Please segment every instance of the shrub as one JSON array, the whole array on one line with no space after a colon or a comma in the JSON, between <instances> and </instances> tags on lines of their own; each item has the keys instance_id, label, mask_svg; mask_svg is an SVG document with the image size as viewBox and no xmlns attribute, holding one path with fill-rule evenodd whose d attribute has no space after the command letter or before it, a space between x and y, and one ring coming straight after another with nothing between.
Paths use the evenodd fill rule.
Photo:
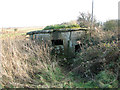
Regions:
<instances>
[{"instance_id":1,"label":"shrub","mask_svg":"<svg viewBox=\"0 0 120 90\"><path fill-rule=\"evenodd\" d=\"M77 53L76 57L74 58L72 63L71 66L72 70L70 71L76 74L81 76L83 78L88 78L85 80L92 80L94 79L95 81L95 76L98 75L99 75L100 71L104 71L105 70L110 71L111 75L112 73L116 76L114 77L117 78L117 75L119 74L117 74L119 66L118 64L119 60L119 51L117 37L112 37L116 35L112 34L109 34L112 32L110 30L110 33L107 31L101 31L100 33L96 31L94 31L91 36L91 38L88 33L88 36L82 36L81 41L82 47L80 53ZM117 85L119 80L116 79L115 84ZM110 37L111 37L110 41L109 38L105 36L104 35L104 34L109 36ZM108 85L110 86L105 86L108 87L114 87L114 85ZM109 84L108 82L107 85ZM103 41L105 42L102 42ZM97 79L96 80L97 82Z\"/></svg>"},{"instance_id":2,"label":"shrub","mask_svg":"<svg viewBox=\"0 0 120 90\"><path fill-rule=\"evenodd\" d=\"M118 25L118 21L116 20L111 20L107 21L103 24L104 28L102 29L107 30L113 30L113 31L117 29Z\"/></svg>"},{"instance_id":3,"label":"shrub","mask_svg":"<svg viewBox=\"0 0 120 90\"><path fill-rule=\"evenodd\" d=\"M15 33L18 29L16 28L14 29Z\"/></svg>"}]
</instances>

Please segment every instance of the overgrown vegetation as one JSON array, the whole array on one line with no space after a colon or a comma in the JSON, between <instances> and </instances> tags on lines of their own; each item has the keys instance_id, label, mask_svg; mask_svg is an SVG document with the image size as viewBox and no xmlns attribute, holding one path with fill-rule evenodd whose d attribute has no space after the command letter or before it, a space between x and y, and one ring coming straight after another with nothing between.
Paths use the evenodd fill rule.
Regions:
<instances>
[{"instance_id":1,"label":"overgrown vegetation","mask_svg":"<svg viewBox=\"0 0 120 90\"><path fill-rule=\"evenodd\" d=\"M49 50L50 50L48 46L43 43L41 44L36 43L38 42L32 41L26 41L23 36L19 36L21 37L15 37L14 39L9 37L4 39L2 39L2 53L1 51L2 59L1 63L2 69L2 73L1 71L2 77L2 81L0 84L2 88L29 88L27 87L36 88L63 88L82 87L80 88L87 87L92 87L90 86L86 86L90 83L88 82L83 84L82 82L81 85L78 85L78 83L74 81L74 79L71 73L68 76L67 73L69 71L65 71L64 68L60 67L58 63L59 63L60 60L54 56L51 57ZM82 79L81 81L83 82Z\"/></svg>"},{"instance_id":2,"label":"overgrown vegetation","mask_svg":"<svg viewBox=\"0 0 120 90\"><path fill-rule=\"evenodd\" d=\"M73 28L79 28L81 27L77 24L73 24L69 25L65 24L60 24L62 25L56 24L58 25L54 25L46 26L43 30L58 29L62 29Z\"/></svg>"},{"instance_id":3,"label":"overgrown vegetation","mask_svg":"<svg viewBox=\"0 0 120 90\"><path fill-rule=\"evenodd\" d=\"M86 36L81 36L83 37L79 39L82 45L80 52L76 53L76 57L71 59L69 59L65 57L61 57L54 55L50 55L51 49L48 45L43 42L44 43L38 43L37 41L31 40L27 40L26 41L24 33L23 35L17 35L12 34L12 36L4 36L7 38L1 38L2 44L2 49L1 54L2 58L1 62L2 70L1 74L2 76L2 82L0 83L0 87L5 88L115 88L120 87L120 60L118 42L119 44L118 39L117 35L118 35L116 24L115 25L110 22L110 26L108 20L101 28L96 26L96 29L93 30L87 33ZM48 26L44 28L44 30L53 29L68 28L79 27L79 25L75 23L64 23L60 25L58 25ZM111 24L113 25L111 28ZM91 32L91 37L90 35Z\"/></svg>"}]
</instances>

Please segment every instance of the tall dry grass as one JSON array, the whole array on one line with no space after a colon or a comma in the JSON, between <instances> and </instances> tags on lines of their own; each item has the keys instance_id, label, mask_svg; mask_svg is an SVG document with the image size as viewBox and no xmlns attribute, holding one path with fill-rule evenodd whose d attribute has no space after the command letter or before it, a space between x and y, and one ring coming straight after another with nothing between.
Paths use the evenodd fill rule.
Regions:
<instances>
[{"instance_id":1,"label":"tall dry grass","mask_svg":"<svg viewBox=\"0 0 120 90\"><path fill-rule=\"evenodd\" d=\"M48 87L47 85L43 85L40 83L41 80L39 79L40 81L36 80L36 74L41 74L43 70L44 71L48 72L50 66L54 72L54 68L57 66L57 62L56 62L54 57L51 57L50 52L49 54L50 48L46 45L45 45L42 43L41 45L35 42L36 41L26 40L23 36L19 37L21 36L13 38L8 37L4 39L1 39L2 48L0 54L1 52L1 64L2 70L1 74L2 76L2 80L1 85L4 87L36 87L40 85L42 85L41 88L42 87Z\"/></svg>"}]
</instances>

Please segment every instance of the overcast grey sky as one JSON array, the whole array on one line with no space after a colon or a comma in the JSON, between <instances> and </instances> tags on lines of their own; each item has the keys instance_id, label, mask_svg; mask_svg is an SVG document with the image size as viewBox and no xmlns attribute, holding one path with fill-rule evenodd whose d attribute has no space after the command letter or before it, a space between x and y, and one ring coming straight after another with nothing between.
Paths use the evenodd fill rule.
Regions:
<instances>
[{"instance_id":1,"label":"overcast grey sky","mask_svg":"<svg viewBox=\"0 0 120 90\"><path fill-rule=\"evenodd\" d=\"M42 26L54 24L58 24L63 22L67 22L71 20L76 20L79 14L79 12L90 12L91 14L92 6L92 0L0 0L0 28L3 27L15 27L38 26ZM105 21L111 19L117 19L118 17L118 1L120 0L94 0L94 15L96 16L97 20L101 21Z\"/></svg>"}]
</instances>

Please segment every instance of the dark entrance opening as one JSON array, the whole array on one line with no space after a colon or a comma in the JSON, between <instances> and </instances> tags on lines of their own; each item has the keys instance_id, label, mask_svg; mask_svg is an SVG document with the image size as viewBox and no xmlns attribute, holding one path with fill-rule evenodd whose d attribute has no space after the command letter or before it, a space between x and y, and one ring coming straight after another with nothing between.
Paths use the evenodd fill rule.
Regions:
<instances>
[{"instance_id":1,"label":"dark entrance opening","mask_svg":"<svg viewBox=\"0 0 120 90\"><path fill-rule=\"evenodd\" d=\"M79 44L75 45L75 52L80 52L82 45L83 44Z\"/></svg>"},{"instance_id":2,"label":"dark entrance opening","mask_svg":"<svg viewBox=\"0 0 120 90\"><path fill-rule=\"evenodd\" d=\"M52 45L63 45L63 40L59 39L57 40L52 40Z\"/></svg>"}]
</instances>

